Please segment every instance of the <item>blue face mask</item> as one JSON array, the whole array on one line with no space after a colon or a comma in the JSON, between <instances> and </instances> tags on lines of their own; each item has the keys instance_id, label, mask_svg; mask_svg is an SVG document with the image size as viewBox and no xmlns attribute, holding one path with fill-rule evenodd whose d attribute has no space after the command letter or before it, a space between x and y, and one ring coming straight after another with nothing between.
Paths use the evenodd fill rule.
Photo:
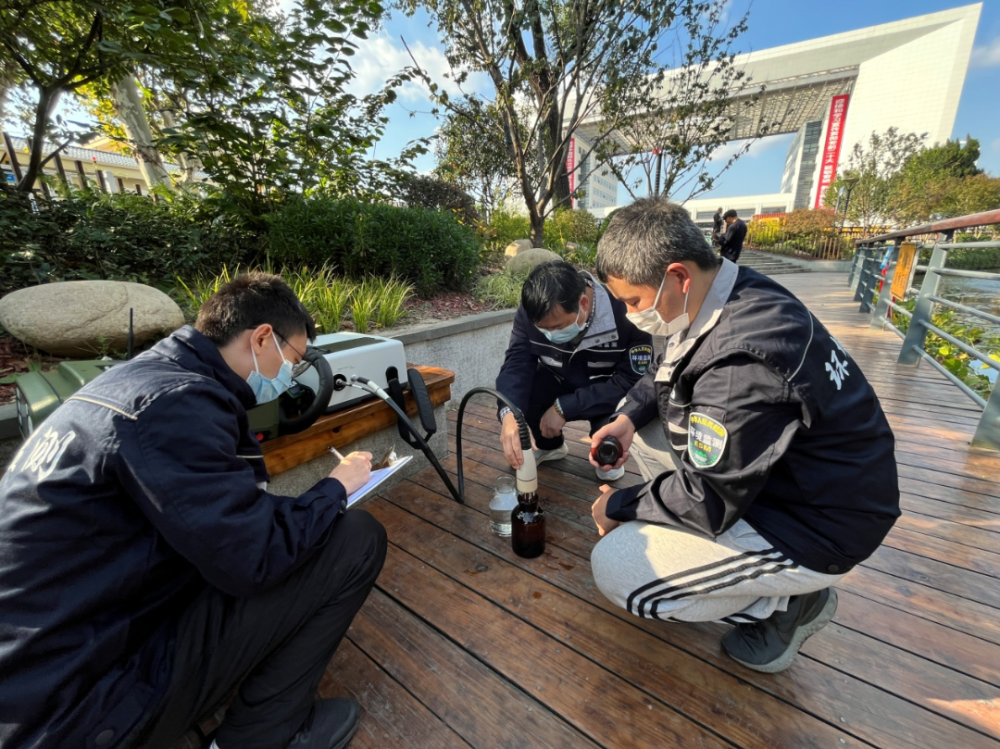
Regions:
<instances>
[{"instance_id":1,"label":"blue face mask","mask_svg":"<svg viewBox=\"0 0 1000 749\"><path fill-rule=\"evenodd\" d=\"M260 373L255 354L251 346L255 369L247 378L247 382L253 391L258 404L266 403L275 399L290 388L293 383L293 365L281 353L281 348L276 338L272 332L272 338L283 361L278 373L274 378L266 378Z\"/></svg>"},{"instance_id":2,"label":"blue face mask","mask_svg":"<svg viewBox=\"0 0 1000 749\"><path fill-rule=\"evenodd\" d=\"M564 328L553 331L539 328L540 332L550 341L557 344L564 344L576 338L582 332L582 328L579 323L579 312L577 318L573 323Z\"/></svg>"}]
</instances>

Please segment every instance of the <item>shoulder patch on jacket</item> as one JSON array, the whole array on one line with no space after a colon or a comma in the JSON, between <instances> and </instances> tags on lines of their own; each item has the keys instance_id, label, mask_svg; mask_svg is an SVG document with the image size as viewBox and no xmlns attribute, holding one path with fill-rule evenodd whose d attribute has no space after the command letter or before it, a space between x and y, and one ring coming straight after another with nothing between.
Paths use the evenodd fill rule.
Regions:
<instances>
[{"instance_id":1,"label":"shoulder patch on jacket","mask_svg":"<svg viewBox=\"0 0 1000 749\"><path fill-rule=\"evenodd\" d=\"M629 349L629 358L633 371L640 375L644 375L652 362L653 350L651 345L636 345Z\"/></svg>"},{"instance_id":2,"label":"shoulder patch on jacket","mask_svg":"<svg viewBox=\"0 0 1000 749\"><path fill-rule=\"evenodd\" d=\"M722 458L728 439L728 433L725 427L718 421L702 413L692 412L689 417L688 440L688 451L691 459L695 466L701 468L709 468L715 466Z\"/></svg>"}]
</instances>

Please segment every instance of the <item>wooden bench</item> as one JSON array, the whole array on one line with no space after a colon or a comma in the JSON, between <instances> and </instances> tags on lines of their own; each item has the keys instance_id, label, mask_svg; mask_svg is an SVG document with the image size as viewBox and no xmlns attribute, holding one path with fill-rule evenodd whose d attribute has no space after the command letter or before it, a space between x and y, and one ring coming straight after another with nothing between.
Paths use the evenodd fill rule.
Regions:
<instances>
[{"instance_id":1,"label":"wooden bench","mask_svg":"<svg viewBox=\"0 0 1000 749\"><path fill-rule=\"evenodd\" d=\"M263 450L266 467L273 477L308 461L326 454L330 446L340 448L392 426L398 421L394 411L381 400L372 398L364 402L322 417L306 430L297 434L284 436L264 443ZM447 402L451 397L451 386L455 378L452 371L430 366L407 365L421 372L433 406L437 407ZM406 391L406 413L412 416L417 413L417 406L410 392ZM439 423L439 429L444 429L446 425Z\"/></svg>"}]
</instances>

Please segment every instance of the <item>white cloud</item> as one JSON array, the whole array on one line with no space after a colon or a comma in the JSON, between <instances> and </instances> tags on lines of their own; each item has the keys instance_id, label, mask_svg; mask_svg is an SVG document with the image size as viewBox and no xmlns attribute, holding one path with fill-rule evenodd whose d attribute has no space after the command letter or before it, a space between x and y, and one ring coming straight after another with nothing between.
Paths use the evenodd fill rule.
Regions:
<instances>
[{"instance_id":1,"label":"white cloud","mask_svg":"<svg viewBox=\"0 0 1000 749\"><path fill-rule=\"evenodd\" d=\"M986 45L982 45L974 47L971 58L971 67L991 67L1000 66L1000 36Z\"/></svg>"},{"instance_id":2,"label":"white cloud","mask_svg":"<svg viewBox=\"0 0 1000 749\"><path fill-rule=\"evenodd\" d=\"M765 137L752 142L749 149L741 158L750 159L757 157L768 151L779 148L787 150L795 134L784 134L786 135ZM711 160L724 162L744 148L746 140L731 141L719 147L712 155Z\"/></svg>"},{"instance_id":3,"label":"white cloud","mask_svg":"<svg viewBox=\"0 0 1000 749\"><path fill-rule=\"evenodd\" d=\"M384 33L358 43L358 50L350 61L356 76L351 86L352 92L358 95L365 95L378 90L384 85L387 79L406 68L413 65L413 61L401 41L397 44ZM452 71L441 48L429 46L419 41L408 42L409 48L418 63L436 83L444 88L450 96L458 96L462 93L453 81ZM399 91L400 98L407 101L418 101L426 99L428 93L425 86L415 81L402 85ZM486 81L478 76L472 76L462 87L467 94L477 90L477 85Z\"/></svg>"}]
</instances>

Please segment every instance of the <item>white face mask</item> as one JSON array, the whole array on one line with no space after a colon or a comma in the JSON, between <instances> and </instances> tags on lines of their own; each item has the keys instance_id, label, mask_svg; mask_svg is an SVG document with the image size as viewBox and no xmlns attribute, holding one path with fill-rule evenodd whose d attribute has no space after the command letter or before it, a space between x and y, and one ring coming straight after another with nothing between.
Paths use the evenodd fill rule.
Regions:
<instances>
[{"instance_id":1,"label":"white face mask","mask_svg":"<svg viewBox=\"0 0 1000 749\"><path fill-rule=\"evenodd\" d=\"M626 314L627 319L641 330L655 336L669 337L690 327L690 321L687 308L690 286L685 294L683 313L670 321L665 321L656 309L664 287L666 277L665 273L653 303L648 309Z\"/></svg>"}]
</instances>

